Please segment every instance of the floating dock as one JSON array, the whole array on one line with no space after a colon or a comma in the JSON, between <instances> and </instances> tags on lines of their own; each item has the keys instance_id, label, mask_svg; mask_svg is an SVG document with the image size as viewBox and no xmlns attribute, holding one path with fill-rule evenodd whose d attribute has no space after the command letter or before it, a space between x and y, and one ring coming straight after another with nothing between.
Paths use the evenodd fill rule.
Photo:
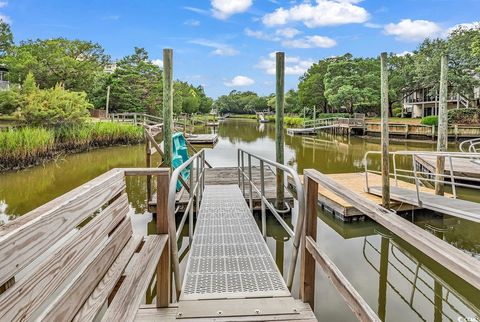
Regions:
<instances>
[{"instance_id":1,"label":"floating dock","mask_svg":"<svg viewBox=\"0 0 480 322\"><path fill-rule=\"evenodd\" d=\"M202 145L200 144L207 145L213 145L217 143L218 141L218 134L191 134L186 137L187 141L192 144L197 145Z\"/></svg>"},{"instance_id":2,"label":"floating dock","mask_svg":"<svg viewBox=\"0 0 480 322\"><path fill-rule=\"evenodd\" d=\"M467 158L452 158L453 168L453 176L458 177L471 178L480 179L480 159L476 158L469 159ZM436 166L437 156L417 155L415 159L422 169L435 175L436 170ZM450 163L447 157L445 164L445 173L450 175ZM469 181L467 180L463 180L457 179L460 181Z\"/></svg>"},{"instance_id":3,"label":"floating dock","mask_svg":"<svg viewBox=\"0 0 480 322\"><path fill-rule=\"evenodd\" d=\"M330 190L319 185L318 192L318 201L319 205L339 218L344 221L355 221L365 219L365 214ZM362 197L379 205L382 203L381 197L372 194L365 191L365 173L343 173L339 174L332 174L326 175L339 184L347 187ZM391 208L396 210L398 212L408 211L418 209L418 207L408 204L396 201L391 201ZM369 173L369 181L371 185L381 185L381 176L379 175ZM400 187L415 189L415 185L401 181L397 181ZM426 191L431 190L426 188L422 188L422 191Z\"/></svg>"}]
</instances>

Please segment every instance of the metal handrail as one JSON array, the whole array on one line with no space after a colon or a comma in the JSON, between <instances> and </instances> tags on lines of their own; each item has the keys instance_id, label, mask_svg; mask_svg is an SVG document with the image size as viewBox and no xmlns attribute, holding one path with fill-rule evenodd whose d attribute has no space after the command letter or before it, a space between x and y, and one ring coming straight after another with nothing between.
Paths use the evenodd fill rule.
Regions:
<instances>
[{"instance_id":1,"label":"metal handrail","mask_svg":"<svg viewBox=\"0 0 480 322\"><path fill-rule=\"evenodd\" d=\"M422 205L420 190L421 181L425 181L433 183L437 183L437 182L450 185L452 188L453 197L457 199L457 187L462 187L474 189L480 189L478 185L471 184L459 181L466 181L480 184L480 179L472 177L468 177L457 175L455 175L453 158L476 158L480 159L480 153L450 152L409 151L395 151L388 154L392 156L393 172L388 174L394 178L396 187L398 184L398 178L413 180L414 179L418 205ZM444 171L437 173L432 173L418 170L416 161L418 156L425 156L442 157L448 160L449 170L449 174ZM381 174L381 171L370 170L368 167L368 157L373 154L381 154L381 151L369 151L365 153L364 159L366 191L370 191L369 178L368 173ZM397 160L397 156L406 156L412 158L412 170L399 168Z\"/></svg>"},{"instance_id":2,"label":"metal handrail","mask_svg":"<svg viewBox=\"0 0 480 322\"><path fill-rule=\"evenodd\" d=\"M205 184L205 150L202 149L173 171L170 181L168 199L168 213L172 224L169 227L169 234L172 239L171 246L171 252L173 263L173 268L177 293L179 294L182 284L182 277L180 274L178 250L178 246L177 242L187 217L189 218L189 233L190 245L193 237L193 202L196 201L196 209L199 209ZM178 229L175 229L175 217L176 211L175 207L176 197L176 183L180 176L182 171L189 167L190 173L189 179L190 185L189 200L185 211L179 225ZM192 181L195 174L195 182ZM192 166L196 161L195 168Z\"/></svg>"},{"instance_id":3,"label":"metal handrail","mask_svg":"<svg viewBox=\"0 0 480 322\"><path fill-rule=\"evenodd\" d=\"M461 143L459 147L460 151L464 152L465 153L476 153L480 151L480 138L474 138L476 139L472 139L461 142Z\"/></svg>"},{"instance_id":4,"label":"metal handrail","mask_svg":"<svg viewBox=\"0 0 480 322\"><path fill-rule=\"evenodd\" d=\"M287 288L292 289L293 281L300 242L305 215L305 202L303 186L298 173L293 169L282 164L269 160L265 158L248 152L242 149L238 149L237 156L238 178L238 183L245 197L245 179L248 179L249 193L249 203L250 209L253 213L253 189L258 194L261 199L262 227L262 234L266 239L266 206L270 210L278 221L286 231L293 239L293 245L292 254L290 258L289 268L287 278ZM265 164L275 167L278 170L282 170L288 173L293 179L296 191L298 203L298 210L297 221L293 231L279 213L272 203L266 198L265 189ZM260 189L254 184L252 176L252 158L258 160L260 165ZM245 172L245 155L247 155L248 163L248 173Z\"/></svg>"}]
</instances>

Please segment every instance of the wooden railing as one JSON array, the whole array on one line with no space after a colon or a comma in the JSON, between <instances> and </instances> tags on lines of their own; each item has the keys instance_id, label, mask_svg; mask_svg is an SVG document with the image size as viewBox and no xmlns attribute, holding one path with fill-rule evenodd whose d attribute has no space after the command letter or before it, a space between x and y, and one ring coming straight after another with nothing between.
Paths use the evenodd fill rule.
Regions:
<instances>
[{"instance_id":1,"label":"wooden railing","mask_svg":"<svg viewBox=\"0 0 480 322\"><path fill-rule=\"evenodd\" d=\"M304 228L302 239L301 286L300 294L304 302L308 302L313 308L314 302L315 274L315 263L318 261L324 273L329 277L349 306L361 321L379 321L377 317L338 269L319 248L315 241L317 233L316 227L317 215L318 189L319 185L335 194L356 208L367 216L393 233L445 268L477 289L480 289L480 262L474 258L458 249L454 246L440 239L394 213L359 195L325 175L315 170L308 169L304 171L304 180L306 199L306 210Z\"/></svg>"},{"instance_id":2,"label":"wooden railing","mask_svg":"<svg viewBox=\"0 0 480 322\"><path fill-rule=\"evenodd\" d=\"M170 246L176 235L170 233L169 227L175 227L175 218L170 217L167 208L167 197L170 178L168 169L113 169L69 192L0 227L0 321L23 321L37 319L43 321L89 321L99 318L105 321L132 321L152 281L152 276L156 274L156 307L168 307L171 297L170 274ZM130 208L126 192L125 177L151 175L157 177L157 235L136 236L131 223Z\"/></svg>"},{"instance_id":3,"label":"wooden railing","mask_svg":"<svg viewBox=\"0 0 480 322\"><path fill-rule=\"evenodd\" d=\"M355 289L338 268L320 248L316 243L317 229L317 214L318 192L319 183L322 182L321 173L315 170L304 170L304 181L306 200L306 206L305 221L303 227L301 254L300 296L303 301L309 303L312 309L314 309L315 290L315 278L316 262L320 265L322 271L331 281L352 311L360 321L380 321L377 315Z\"/></svg>"}]
</instances>

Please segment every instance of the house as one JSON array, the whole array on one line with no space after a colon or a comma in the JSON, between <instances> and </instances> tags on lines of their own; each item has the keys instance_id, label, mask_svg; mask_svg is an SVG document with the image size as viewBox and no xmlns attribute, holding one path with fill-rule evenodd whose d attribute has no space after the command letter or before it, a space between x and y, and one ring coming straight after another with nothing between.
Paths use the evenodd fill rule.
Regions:
<instances>
[{"instance_id":1,"label":"house","mask_svg":"<svg viewBox=\"0 0 480 322\"><path fill-rule=\"evenodd\" d=\"M2 65L0 65L0 90L7 90L10 88L10 84L6 77L7 72L8 74L8 69L6 66Z\"/></svg>"},{"instance_id":2,"label":"house","mask_svg":"<svg viewBox=\"0 0 480 322\"><path fill-rule=\"evenodd\" d=\"M405 95L403 103L403 111L404 115L408 115L414 118L419 118L432 115L438 115L439 97L438 92L433 92L432 88L421 88ZM457 93L455 93L450 88L447 97L448 103L448 109L463 108L480 108L480 87L476 87L472 94L472 98L467 98Z\"/></svg>"}]
</instances>

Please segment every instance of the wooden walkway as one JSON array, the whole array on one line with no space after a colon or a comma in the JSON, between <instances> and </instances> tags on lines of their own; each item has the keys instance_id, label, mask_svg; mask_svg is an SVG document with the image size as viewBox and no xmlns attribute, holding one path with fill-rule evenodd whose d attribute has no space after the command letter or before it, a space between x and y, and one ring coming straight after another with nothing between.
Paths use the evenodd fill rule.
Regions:
<instances>
[{"instance_id":1,"label":"wooden walkway","mask_svg":"<svg viewBox=\"0 0 480 322\"><path fill-rule=\"evenodd\" d=\"M453 168L453 172L454 176L458 177L462 177L480 179L480 164L478 159L456 158L452 158ZM437 156L417 155L416 158L417 163L421 165L424 169L433 174L436 172L436 166ZM445 163L445 173L450 175L450 166L448 158ZM478 184L478 182L475 183Z\"/></svg>"},{"instance_id":2,"label":"wooden walkway","mask_svg":"<svg viewBox=\"0 0 480 322\"><path fill-rule=\"evenodd\" d=\"M457 217L469 220L476 222L480 222L480 204L474 202L442 196L439 196L432 193L419 192L421 203L421 205L418 204L416 192L415 190L392 186L391 185L390 190L391 198L395 200L435 211ZM370 187L370 192L381 197L381 186Z\"/></svg>"},{"instance_id":3,"label":"wooden walkway","mask_svg":"<svg viewBox=\"0 0 480 322\"><path fill-rule=\"evenodd\" d=\"M138 320L158 320L191 319L210 320L216 318L224 318L237 321L244 320L289 320L316 321L313 312L304 305L292 297L253 217L238 185L206 185L188 260L180 298L177 309L140 309L137 314Z\"/></svg>"},{"instance_id":4,"label":"wooden walkway","mask_svg":"<svg viewBox=\"0 0 480 322\"><path fill-rule=\"evenodd\" d=\"M205 168L205 185L230 185L234 184L238 186L238 167L216 167L214 168ZM267 199L272 202L276 199L276 178L275 174L270 167L265 166L265 191ZM180 212L184 211L188 203L189 195L185 189L182 189L177 195L176 200L176 204ZM258 188L261 183L260 178L260 167L253 166L252 169L252 173L253 181ZM253 199L254 210L260 210L261 206L261 199L254 191L252 195ZM285 200L289 205L293 206L293 195L285 188ZM149 204L149 208L154 212L156 205L156 200L153 195ZM244 196L247 201L249 198L249 193L248 184L245 180L245 191Z\"/></svg>"}]
</instances>

